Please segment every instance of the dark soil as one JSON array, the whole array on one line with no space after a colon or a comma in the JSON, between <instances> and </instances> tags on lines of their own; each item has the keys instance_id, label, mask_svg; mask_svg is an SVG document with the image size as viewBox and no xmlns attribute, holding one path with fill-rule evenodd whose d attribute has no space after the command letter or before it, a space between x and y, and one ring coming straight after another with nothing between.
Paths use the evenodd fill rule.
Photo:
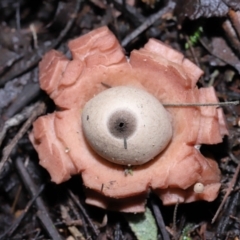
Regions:
<instances>
[{"instance_id":1,"label":"dark soil","mask_svg":"<svg viewBox=\"0 0 240 240\"><path fill-rule=\"evenodd\" d=\"M15 0L0 0L0 7L0 114L0 140L1 148L0 181L0 239L136 239L122 213L107 211L84 204L84 193L80 177L76 176L67 182L59 185L52 183L48 174L38 163L38 157L29 140L27 132L36 116L44 113L44 108L37 103L41 100L47 104L47 112L54 112L54 105L47 95L40 89L38 82L38 64L44 54L51 49L55 48L69 55L67 48L67 41L106 24L111 29L122 44L127 55L134 49L140 48L152 37L159 39L181 52L188 58L203 69L205 74L199 81L199 86L214 86L220 101L235 101L240 99L240 18L238 1L222 1L218 11L211 10L207 15L205 7L197 5L199 1L146 0L136 0L134 4L126 0L71 0L67 1L51 0L47 1ZM199 202L177 206L177 213L174 219L175 206L166 207L153 195L149 196L147 205L152 209L156 206L161 212L166 229L159 229L159 239L236 239L240 239L240 198L239 194L240 184L238 173L240 169L240 105L228 105L223 107L230 134L222 143L214 146L202 146L201 153L213 156L219 164L222 174L222 188L218 198L213 202ZM223 205L214 223L210 223L222 202ZM6 121L10 119L15 119L16 123L10 124L6 129ZM156 219L159 223L159 215L154 211ZM223 199L226 192L228 196Z\"/></svg>"}]
</instances>

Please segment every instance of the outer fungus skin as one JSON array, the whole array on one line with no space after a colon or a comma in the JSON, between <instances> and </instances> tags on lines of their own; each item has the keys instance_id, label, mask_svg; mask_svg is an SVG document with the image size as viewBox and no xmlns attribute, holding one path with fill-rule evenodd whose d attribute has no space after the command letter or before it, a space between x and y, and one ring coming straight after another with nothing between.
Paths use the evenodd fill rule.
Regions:
<instances>
[{"instance_id":1,"label":"outer fungus skin","mask_svg":"<svg viewBox=\"0 0 240 240\"><path fill-rule=\"evenodd\" d=\"M203 200L212 201L216 198L220 187L220 172L216 162L209 158L204 157L194 146L202 144L216 144L222 141L222 137L228 133L226 127L222 110L215 107L170 107L166 108L172 120L172 139L166 148L152 160L142 165L134 167L132 175L125 175L122 166L106 160L92 150L83 134L81 118L81 113L86 103L96 95L107 89L106 86L116 87L125 86L142 89L151 94L162 103L198 103L219 102L213 88L197 88L196 83L203 72L180 53L172 49L158 40L150 39L142 49L132 51L129 62L126 58L118 41L107 27L102 27L71 41L69 45L73 59L69 60L62 53L52 50L45 55L39 65L40 75L40 85L54 101L59 110L53 113L38 118L34 123L30 138L39 155L40 164L48 170L53 182L60 183L67 180L74 174L81 174L86 188L86 202L99 207L128 212L140 212L144 210L146 196L150 190L157 193L165 205ZM202 183L204 187L203 193L195 193L193 188L196 183Z\"/></svg>"},{"instance_id":2,"label":"outer fungus skin","mask_svg":"<svg viewBox=\"0 0 240 240\"><path fill-rule=\"evenodd\" d=\"M91 146L99 155L108 160L117 164L126 165L141 165L151 160L163 150L169 142L172 136L172 128L171 119L168 113L159 101L147 92L141 89L123 86L110 88L102 92L90 100L84 107L82 114L82 122L84 135Z\"/></svg>"}]
</instances>

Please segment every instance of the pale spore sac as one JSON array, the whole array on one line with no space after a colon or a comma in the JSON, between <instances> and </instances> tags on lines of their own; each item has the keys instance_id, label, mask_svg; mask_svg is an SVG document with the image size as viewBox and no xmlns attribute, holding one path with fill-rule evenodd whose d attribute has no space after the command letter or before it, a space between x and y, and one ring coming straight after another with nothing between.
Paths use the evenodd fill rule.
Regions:
<instances>
[{"instance_id":1,"label":"pale spore sac","mask_svg":"<svg viewBox=\"0 0 240 240\"><path fill-rule=\"evenodd\" d=\"M122 87L113 87L106 90L97 95L87 102L82 112L82 121L83 133L93 150L105 159L117 164L126 165L141 165L151 160L163 150L166 148L172 136L172 126L169 118L169 114L162 105L159 100L144 90L130 87Z\"/></svg>"}]
</instances>

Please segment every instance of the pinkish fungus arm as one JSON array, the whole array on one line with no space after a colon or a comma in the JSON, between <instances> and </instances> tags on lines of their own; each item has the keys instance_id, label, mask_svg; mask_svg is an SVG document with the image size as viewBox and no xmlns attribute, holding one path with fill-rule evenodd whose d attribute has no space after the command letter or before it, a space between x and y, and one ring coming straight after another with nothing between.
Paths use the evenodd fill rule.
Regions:
<instances>
[{"instance_id":1,"label":"pinkish fungus arm","mask_svg":"<svg viewBox=\"0 0 240 240\"><path fill-rule=\"evenodd\" d=\"M160 41L159 41L155 39L150 39L146 45L139 51L143 51L145 50L149 53L156 56L157 59L162 58L163 58L177 65L181 66L182 69L180 71L183 76L185 75L185 78L184 76L186 86L190 86L190 87L194 88L197 82L203 73L204 72L193 63L187 59L179 52L173 49L169 46ZM181 80L180 78L179 81Z\"/></svg>"},{"instance_id":2,"label":"pinkish fungus arm","mask_svg":"<svg viewBox=\"0 0 240 240\"><path fill-rule=\"evenodd\" d=\"M200 107L200 116L201 114L200 122L200 126L197 139L197 144L205 143L206 144L214 144L222 142L222 139L224 135L228 135L228 133L223 115L222 109L210 106L208 107L204 106L206 107ZM199 102L202 103L206 103L211 102L213 103L218 102L215 91L213 87L208 87L210 88L200 88L199 91Z\"/></svg>"},{"instance_id":3,"label":"pinkish fungus arm","mask_svg":"<svg viewBox=\"0 0 240 240\"><path fill-rule=\"evenodd\" d=\"M222 111L213 107L195 107L177 108L171 107L167 108L173 125L173 138L168 147L150 162L133 168L133 176L125 176L123 167L107 161L95 153L86 141L82 131L81 122L81 112L84 105L95 95L105 90L107 85L112 87L119 86L129 86L144 89L156 97L163 103L182 103L217 102L213 88L199 89L195 86L198 79L202 74L201 70L181 54L157 40L150 40L143 49L133 51L128 62L117 39L106 27L102 27L70 42L69 46L74 60L70 61L59 52L51 51L45 56L40 64L40 85L52 98L61 111L39 118L34 124L34 129L30 136L32 142L39 154L40 162L50 173L52 180L58 183L67 180L72 174L81 173L88 194L87 202L94 205L115 210L139 212L144 210L145 197L150 189L156 192L161 198L164 204L174 204L178 202L189 202L201 199L211 201L216 198L220 185L220 174L217 164L213 161L202 156L193 146L203 143L209 144L221 142L223 137L227 132ZM193 186L197 181L205 185L204 193L198 194L193 191Z\"/></svg>"},{"instance_id":4,"label":"pinkish fungus arm","mask_svg":"<svg viewBox=\"0 0 240 240\"><path fill-rule=\"evenodd\" d=\"M56 91L59 84L60 79L61 79L64 72L69 61L63 54L55 50L51 50L46 54L42 60L39 65L39 79L40 87L44 90L49 94L51 98L54 98L54 92Z\"/></svg>"},{"instance_id":5,"label":"pinkish fungus arm","mask_svg":"<svg viewBox=\"0 0 240 240\"><path fill-rule=\"evenodd\" d=\"M69 179L72 175L77 173L76 169L71 160L68 154L69 150L68 146L63 146L55 134L56 134L55 129L56 117L55 113L38 118L33 125L33 130L30 134L29 137L33 145L37 151L39 156L40 161L40 165L47 169L51 176L52 181L57 182L55 183L60 183Z\"/></svg>"},{"instance_id":6,"label":"pinkish fungus arm","mask_svg":"<svg viewBox=\"0 0 240 240\"><path fill-rule=\"evenodd\" d=\"M202 75L202 71L195 65L188 60L183 58L182 54L174 50L157 40L150 40L144 47L138 51L133 51L130 58L131 65L145 76L139 79L146 89L154 95L162 99L162 103L211 103L218 102L214 88L202 88L198 89L195 85L198 78ZM180 137L186 140L187 143L198 144L202 143L209 144L215 144L221 142L224 135L228 134L222 111L223 110L212 107L206 107L173 108L167 108L174 116L175 137ZM146 71L139 71L141 69L146 69ZM190 133L188 130L190 125ZM181 136L183 134L186 136Z\"/></svg>"},{"instance_id":7,"label":"pinkish fungus arm","mask_svg":"<svg viewBox=\"0 0 240 240\"><path fill-rule=\"evenodd\" d=\"M92 31L85 35L69 42L69 47L72 53L73 59L77 59L83 61L86 67L100 66L98 65L110 66L115 64L126 63L126 58L121 47L113 33L106 27L102 27L93 31Z\"/></svg>"},{"instance_id":8,"label":"pinkish fungus arm","mask_svg":"<svg viewBox=\"0 0 240 240\"><path fill-rule=\"evenodd\" d=\"M116 211L127 212L134 212L132 213L144 212L145 210L146 199L148 195L148 191L143 194L128 197L121 199L110 198L103 195L92 190L87 188L85 190L87 198L86 199L86 203L103 208Z\"/></svg>"}]
</instances>

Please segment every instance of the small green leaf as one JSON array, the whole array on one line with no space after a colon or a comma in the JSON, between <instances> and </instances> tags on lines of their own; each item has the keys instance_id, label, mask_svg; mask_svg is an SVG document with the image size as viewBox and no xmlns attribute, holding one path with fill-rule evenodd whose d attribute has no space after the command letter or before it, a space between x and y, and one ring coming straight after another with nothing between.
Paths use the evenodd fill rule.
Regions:
<instances>
[{"instance_id":1,"label":"small green leaf","mask_svg":"<svg viewBox=\"0 0 240 240\"><path fill-rule=\"evenodd\" d=\"M192 238L190 236L191 230L192 232L193 224L187 224L189 225L185 226L182 232L182 234L180 238L180 240L192 240Z\"/></svg>"},{"instance_id":2,"label":"small green leaf","mask_svg":"<svg viewBox=\"0 0 240 240\"><path fill-rule=\"evenodd\" d=\"M158 232L156 223L151 211L149 208L146 208L146 210L144 213L130 214L131 213L125 214L125 218L126 218L128 222L130 227L138 240L155 240L159 239L157 237Z\"/></svg>"},{"instance_id":3,"label":"small green leaf","mask_svg":"<svg viewBox=\"0 0 240 240\"><path fill-rule=\"evenodd\" d=\"M197 44L198 43L203 32L203 27L199 26L201 27L198 27L194 33L192 33L194 34L189 36L189 42L188 40L185 44L185 48L186 50L189 49L190 46L193 46Z\"/></svg>"}]
</instances>

